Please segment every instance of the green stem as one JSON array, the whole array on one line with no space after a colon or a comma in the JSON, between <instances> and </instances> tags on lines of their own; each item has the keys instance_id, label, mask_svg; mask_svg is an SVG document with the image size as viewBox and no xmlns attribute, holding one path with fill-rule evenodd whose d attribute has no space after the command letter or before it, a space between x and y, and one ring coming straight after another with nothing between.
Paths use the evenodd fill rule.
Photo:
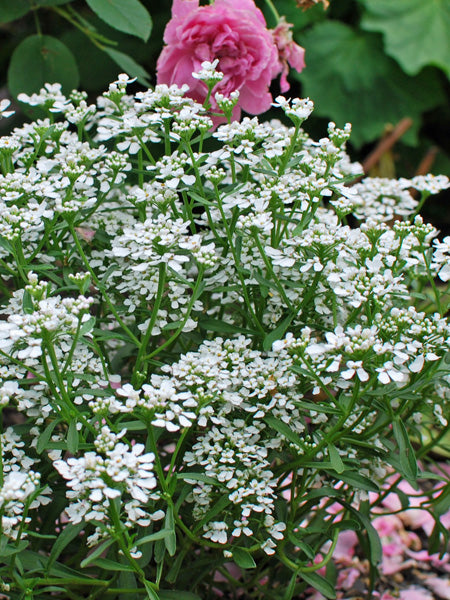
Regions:
<instances>
[{"instance_id":1,"label":"green stem","mask_svg":"<svg viewBox=\"0 0 450 600\"><path fill-rule=\"evenodd\" d=\"M115 317L118 323L126 333L132 342L139 348L141 344L139 340L127 326L119 315L115 307L109 298L104 287L93 270L85 254L77 236L73 223L69 223L70 231L81 258L86 268L92 276L92 278L112 313Z\"/></svg>"},{"instance_id":2,"label":"green stem","mask_svg":"<svg viewBox=\"0 0 450 600\"><path fill-rule=\"evenodd\" d=\"M186 309L186 313L183 320L181 324L172 336L169 337L164 343L149 354L142 359L146 362L152 358L175 341L182 331L191 313L194 304L197 299L198 291L203 278L203 268L200 264L196 283L193 289L191 298Z\"/></svg>"},{"instance_id":3,"label":"green stem","mask_svg":"<svg viewBox=\"0 0 450 600\"><path fill-rule=\"evenodd\" d=\"M140 377L140 373L147 375L142 370L141 366L145 361L145 352L158 316L159 311L163 297L166 279L166 265L163 261L159 266L159 275L157 292L154 304L152 310L152 314L145 333L142 337L132 377L132 384L134 385Z\"/></svg>"}]
</instances>

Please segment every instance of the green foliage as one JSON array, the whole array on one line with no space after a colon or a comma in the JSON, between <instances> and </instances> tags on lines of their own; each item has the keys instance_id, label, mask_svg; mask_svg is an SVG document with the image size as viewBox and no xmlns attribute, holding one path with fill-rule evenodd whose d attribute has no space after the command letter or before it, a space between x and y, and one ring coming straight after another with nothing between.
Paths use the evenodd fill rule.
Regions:
<instances>
[{"instance_id":1,"label":"green foliage","mask_svg":"<svg viewBox=\"0 0 450 600\"><path fill-rule=\"evenodd\" d=\"M142 4L137 0L85 0L90 8L103 20L112 27L118 30L141 38L145 41L149 38L151 30L151 18L148 12Z\"/></svg>"},{"instance_id":2,"label":"green foliage","mask_svg":"<svg viewBox=\"0 0 450 600\"><path fill-rule=\"evenodd\" d=\"M78 86L79 78L77 65L71 51L61 42L52 36L34 35L28 37L18 45L13 54L8 72L9 87L13 95L17 96L20 92L32 93L44 86L44 83L60 82L63 90L67 93Z\"/></svg>"},{"instance_id":3,"label":"green foliage","mask_svg":"<svg viewBox=\"0 0 450 600\"><path fill-rule=\"evenodd\" d=\"M396 59L406 73L413 75L417 74L423 67L430 65L437 66L450 76L450 0L397 0L393 2L389 0L362 0L367 10L362 21L362 27L370 31L383 32L386 53Z\"/></svg>"},{"instance_id":4,"label":"green foliage","mask_svg":"<svg viewBox=\"0 0 450 600\"><path fill-rule=\"evenodd\" d=\"M420 117L423 112L445 101L435 72L425 72L413 78L407 76L392 59L384 54L379 36L355 30L349 26L335 21L327 21L315 25L303 35L302 43L306 50L307 66L297 77L302 82L304 95L311 97L316 105L316 114L332 119L340 125L351 119L353 126L352 142L359 146L382 135L386 123L396 123L404 117L411 117L414 122L414 127L409 136L409 141L413 143L417 141L417 131L420 125Z\"/></svg>"}]
</instances>

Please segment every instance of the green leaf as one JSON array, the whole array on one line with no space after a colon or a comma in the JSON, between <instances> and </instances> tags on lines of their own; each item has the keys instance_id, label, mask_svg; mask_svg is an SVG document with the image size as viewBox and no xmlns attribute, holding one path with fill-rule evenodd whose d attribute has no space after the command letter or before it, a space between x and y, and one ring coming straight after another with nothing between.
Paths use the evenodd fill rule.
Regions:
<instances>
[{"instance_id":1,"label":"green leaf","mask_svg":"<svg viewBox=\"0 0 450 600\"><path fill-rule=\"evenodd\" d=\"M193 593L180 590L159 590L158 593L161 600L202 600L199 596Z\"/></svg>"},{"instance_id":2,"label":"green leaf","mask_svg":"<svg viewBox=\"0 0 450 600\"><path fill-rule=\"evenodd\" d=\"M127 74L132 77L136 77L139 83L148 86L150 83L149 75L146 70L142 67L131 57L126 54L110 48L104 48L105 53Z\"/></svg>"},{"instance_id":3,"label":"green leaf","mask_svg":"<svg viewBox=\"0 0 450 600\"><path fill-rule=\"evenodd\" d=\"M264 421L273 429L285 437L295 445L303 450L305 449L299 437L299 435L290 429L289 425L278 419L275 417L269 416L264 418Z\"/></svg>"},{"instance_id":4,"label":"green leaf","mask_svg":"<svg viewBox=\"0 0 450 600\"><path fill-rule=\"evenodd\" d=\"M203 319L199 318L199 325L204 329L215 332L220 333L243 333L254 334L255 332L234 325L220 320L211 319L207 318Z\"/></svg>"},{"instance_id":5,"label":"green leaf","mask_svg":"<svg viewBox=\"0 0 450 600\"><path fill-rule=\"evenodd\" d=\"M176 478L186 481L201 481L210 485L220 485L218 481L213 478L202 473L187 473L184 472L176 474Z\"/></svg>"},{"instance_id":6,"label":"green leaf","mask_svg":"<svg viewBox=\"0 0 450 600\"><path fill-rule=\"evenodd\" d=\"M176 551L177 541L175 531L175 525L172 505L167 507L165 522L165 529L169 531L164 537L165 546L170 556L174 556Z\"/></svg>"},{"instance_id":7,"label":"green leaf","mask_svg":"<svg viewBox=\"0 0 450 600\"><path fill-rule=\"evenodd\" d=\"M88 5L98 16L101 19L113 28L140 38L147 42L150 35L152 27L152 23L150 15L146 9L139 0L86 0Z\"/></svg>"},{"instance_id":8,"label":"green leaf","mask_svg":"<svg viewBox=\"0 0 450 600\"><path fill-rule=\"evenodd\" d=\"M61 554L65 548L69 545L72 540L76 538L79 534L85 527L85 523L82 522L75 525L71 523L67 524L53 545L52 550L49 557L47 565L47 573L53 564Z\"/></svg>"},{"instance_id":9,"label":"green leaf","mask_svg":"<svg viewBox=\"0 0 450 600\"><path fill-rule=\"evenodd\" d=\"M367 13L363 16L362 28L371 31L382 32L384 39L386 52L396 60L409 75L416 75L424 66L433 65L443 69L450 77L450 0L363 0Z\"/></svg>"},{"instance_id":10,"label":"green leaf","mask_svg":"<svg viewBox=\"0 0 450 600\"><path fill-rule=\"evenodd\" d=\"M380 36L356 30L337 21L327 21L316 25L305 33L301 43L306 48L307 66L298 76L293 70L291 74L302 82L304 95L310 97L316 103L315 115L333 119L341 127L346 121L353 124L352 143L357 146L381 137L387 124L395 124L405 117L413 118L413 126L402 139L406 143L416 143L421 114L445 101L437 75L433 72L425 72L413 78L406 75L395 62L383 52Z\"/></svg>"},{"instance_id":11,"label":"green leaf","mask_svg":"<svg viewBox=\"0 0 450 600\"><path fill-rule=\"evenodd\" d=\"M159 540L164 539L170 534L173 532L173 529L166 529L166 528L161 530L143 537L137 540L135 544L137 546L139 546L151 542Z\"/></svg>"},{"instance_id":12,"label":"green leaf","mask_svg":"<svg viewBox=\"0 0 450 600\"><path fill-rule=\"evenodd\" d=\"M66 4L70 2L72 2L72 0L34 0L34 3L38 6L53 6Z\"/></svg>"},{"instance_id":13,"label":"green leaf","mask_svg":"<svg viewBox=\"0 0 450 600\"><path fill-rule=\"evenodd\" d=\"M22 302L23 308L25 314L32 314L34 311L34 306L32 297L28 290L25 289Z\"/></svg>"},{"instance_id":14,"label":"green leaf","mask_svg":"<svg viewBox=\"0 0 450 600\"><path fill-rule=\"evenodd\" d=\"M94 328L96 321L96 317L92 317L83 323L83 324L80 329L80 336L86 335L86 334L92 332L90 331Z\"/></svg>"},{"instance_id":15,"label":"green leaf","mask_svg":"<svg viewBox=\"0 0 450 600\"><path fill-rule=\"evenodd\" d=\"M271 349L273 343L278 340L282 338L293 319L295 315L291 313L273 330L264 338L263 343L263 349L267 351Z\"/></svg>"},{"instance_id":16,"label":"green leaf","mask_svg":"<svg viewBox=\"0 0 450 600\"><path fill-rule=\"evenodd\" d=\"M336 447L330 443L328 446L328 452L331 464L334 469L337 473L341 473L345 471L345 466Z\"/></svg>"},{"instance_id":17,"label":"green leaf","mask_svg":"<svg viewBox=\"0 0 450 600\"><path fill-rule=\"evenodd\" d=\"M68 451L72 454L76 454L78 450L79 440L78 431L76 427L77 424L75 420L72 420L69 425L67 436L67 447Z\"/></svg>"},{"instance_id":18,"label":"green leaf","mask_svg":"<svg viewBox=\"0 0 450 600\"><path fill-rule=\"evenodd\" d=\"M335 588L332 584L319 574L313 572L309 573L304 573L300 571L299 576L316 590L320 592L321 594L327 598L332 599L336 598Z\"/></svg>"},{"instance_id":19,"label":"green leaf","mask_svg":"<svg viewBox=\"0 0 450 600\"><path fill-rule=\"evenodd\" d=\"M29 0L0 0L0 23L6 23L12 21L21 17L31 10L31 8Z\"/></svg>"},{"instance_id":20,"label":"green leaf","mask_svg":"<svg viewBox=\"0 0 450 600\"><path fill-rule=\"evenodd\" d=\"M93 562L108 548L116 541L113 539L109 539L101 544L90 554L83 560L81 562L79 567L84 568Z\"/></svg>"},{"instance_id":21,"label":"green leaf","mask_svg":"<svg viewBox=\"0 0 450 600\"><path fill-rule=\"evenodd\" d=\"M12 252L12 248L11 244L7 239L2 236L0 236L0 248L2 248L8 252L9 253L11 253Z\"/></svg>"},{"instance_id":22,"label":"green leaf","mask_svg":"<svg viewBox=\"0 0 450 600\"><path fill-rule=\"evenodd\" d=\"M341 473L336 477L346 483L354 487L367 491L380 492L379 487L374 482L367 478L354 471L346 471Z\"/></svg>"},{"instance_id":23,"label":"green leaf","mask_svg":"<svg viewBox=\"0 0 450 600\"><path fill-rule=\"evenodd\" d=\"M233 559L237 566L241 567L243 569L248 569L255 568L256 564L252 556L249 551L243 548L237 547L232 550Z\"/></svg>"},{"instance_id":24,"label":"green leaf","mask_svg":"<svg viewBox=\"0 0 450 600\"><path fill-rule=\"evenodd\" d=\"M60 421L56 419L46 426L46 427L39 437L36 446L36 450L38 454L42 453L47 447L47 445L56 426Z\"/></svg>"},{"instance_id":25,"label":"green leaf","mask_svg":"<svg viewBox=\"0 0 450 600\"><path fill-rule=\"evenodd\" d=\"M399 449L399 457L400 463L403 473L402 473L406 478L414 481L417 477L417 464L414 451L411 444L407 431L402 421L397 417L393 422L393 433Z\"/></svg>"},{"instance_id":26,"label":"green leaf","mask_svg":"<svg viewBox=\"0 0 450 600\"><path fill-rule=\"evenodd\" d=\"M60 82L64 93L70 93L78 84L79 80L78 69L74 58L69 49L56 38L46 35L33 35L28 37L19 44L13 52L8 72L8 83L11 93L16 97L22 92L29 94L37 92L47 83Z\"/></svg>"},{"instance_id":27,"label":"green leaf","mask_svg":"<svg viewBox=\"0 0 450 600\"><path fill-rule=\"evenodd\" d=\"M97 558L94 562L95 565L100 567L106 570L115 571L123 571L134 572L133 568L129 565L119 563L112 560L107 559L103 558Z\"/></svg>"}]
</instances>

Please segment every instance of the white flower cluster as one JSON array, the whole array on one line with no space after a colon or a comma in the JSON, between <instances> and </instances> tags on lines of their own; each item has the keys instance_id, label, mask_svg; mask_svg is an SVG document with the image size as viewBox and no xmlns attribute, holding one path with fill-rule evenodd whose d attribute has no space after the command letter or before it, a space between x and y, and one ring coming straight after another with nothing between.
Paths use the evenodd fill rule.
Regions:
<instances>
[{"instance_id":1,"label":"white flower cluster","mask_svg":"<svg viewBox=\"0 0 450 600\"><path fill-rule=\"evenodd\" d=\"M51 490L47 487L43 490L40 484L40 473L31 469L35 461L28 456L24 450L25 444L13 430L10 426L0 436L0 448L1 452L0 461L2 468L2 475L0 489L0 505L1 525L3 534L13 539L17 539L26 536L26 524L31 521L31 517L27 515L29 510L48 504L51 500L47 495Z\"/></svg>"},{"instance_id":2,"label":"white flower cluster","mask_svg":"<svg viewBox=\"0 0 450 600\"><path fill-rule=\"evenodd\" d=\"M300 127L313 109L311 100L277 98L276 105L291 119L293 126L247 118L214 127L206 108L184 95L188 89L162 85L128 96L129 77L121 74L94 106L85 94L74 92L66 99L57 83L21 101L45 108L52 117L22 126L0 141L4 170L0 177L0 271L6 282L0 310L0 408L18 411L32 457L39 453L47 471L64 480L69 491L53 486L71 524L86 522L91 546L110 535L120 522L132 556L140 556L134 545L143 528L166 515L165 529L190 527L190 539L210 547L227 545L273 555L280 540L289 548L292 533L299 534L309 515L298 516L298 507L305 505L308 490L340 481L349 503L359 495L358 476L376 479L385 471L395 440L387 425L393 418L444 425L448 414L450 373L445 358L450 349L450 330L442 298L450 278L450 242L415 214L424 197L449 187L448 178L427 176L397 181L367 178L352 184L362 171L345 153L351 126L329 125L327 136L315 143ZM2 437L4 474L0 495L4 529L9 537L20 536L32 522L25 512L40 501L38 466L11 429ZM238 99L238 93L227 99L215 94L217 105L229 118ZM216 64L203 64L199 78L210 83Z\"/></svg>"},{"instance_id":3,"label":"white flower cluster","mask_svg":"<svg viewBox=\"0 0 450 600\"><path fill-rule=\"evenodd\" d=\"M71 502L66 508L66 513L71 522L76 524L85 521L94 521L104 523L107 531L109 524L111 500L123 496L125 514L128 527L139 526L148 526L151 521L163 517L163 512L150 514L143 509L150 499L158 499L151 491L158 485L153 472L154 453L144 453L144 444L135 444L131 448L119 441L125 432L115 436L105 425L96 440L95 445L98 451L106 454L106 457L94 452L88 452L79 458L69 458L65 460L56 460L53 465L66 481L70 491L66 495ZM94 544L98 542L98 530L89 543ZM105 528L99 528L105 536Z\"/></svg>"}]
</instances>

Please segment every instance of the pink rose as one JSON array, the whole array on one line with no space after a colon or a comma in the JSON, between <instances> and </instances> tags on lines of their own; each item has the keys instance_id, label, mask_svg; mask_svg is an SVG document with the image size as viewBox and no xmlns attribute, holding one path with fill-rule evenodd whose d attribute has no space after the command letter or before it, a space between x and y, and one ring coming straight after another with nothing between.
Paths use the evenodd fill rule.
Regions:
<instances>
[{"instance_id":1,"label":"pink rose","mask_svg":"<svg viewBox=\"0 0 450 600\"><path fill-rule=\"evenodd\" d=\"M263 14L255 5L253 0L216 0L213 5L199 6L199 0L173 0L172 17L166 28L164 36L165 46L158 60L157 67L157 82L163 84L189 84L189 95L200 102L205 99L207 91L206 84L192 77L192 73L200 71L202 62L220 60L217 69L224 74L224 78L214 87L214 92L219 92L227 97L235 90L239 90L240 94L238 106L234 116L239 117L239 107L251 114L259 114L269 109L272 102L272 97L269 91L271 80L282 71L282 67L277 48L271 32L267 29ZM217 108L212 97L213 109Z\"/></svg>"}]
</instances>

